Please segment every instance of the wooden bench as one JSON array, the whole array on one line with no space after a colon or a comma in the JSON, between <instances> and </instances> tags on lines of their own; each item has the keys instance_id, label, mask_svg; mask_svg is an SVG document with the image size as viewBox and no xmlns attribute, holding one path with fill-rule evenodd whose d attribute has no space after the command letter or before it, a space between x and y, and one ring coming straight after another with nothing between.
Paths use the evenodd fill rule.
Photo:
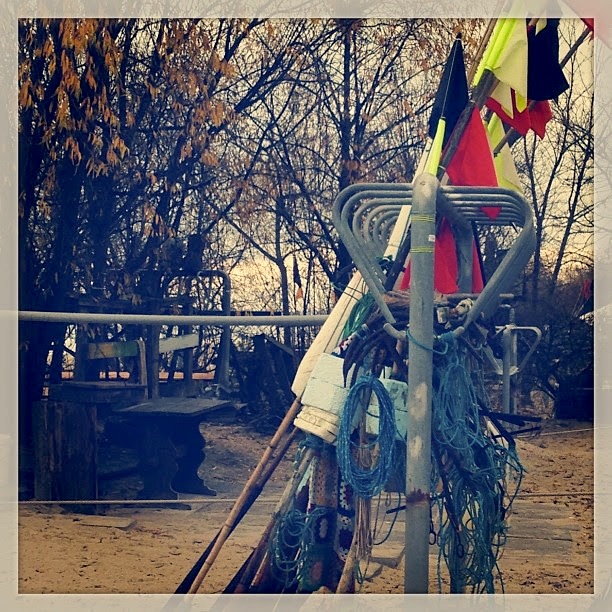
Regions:
<instances>
[{"instance_id":1,"label":"wooden bench","mask_svg":"<svg viewBox=\"0 0 612 612\"><path fill-rule=\"evenodd\" d=\"M205 495L215 495L216 491L206 486L198 474L205 457L204 450L205 441L198 428L203 416L212 411L231 406L231 402L204 398L158 398L147 400L147 372L144 341L140 340L87 343L79 352L81 358L88 361L133 359L137 366L128 380L122 378L100 379L100 368L87 368L84 363L80 372L96 375L97 380L71 380L50 387L48 400L36 406L35 496L40 499L98 499L98 432L102 422L114 417L135 425L137 433L135 440L139 458L139 469L145 486L139 497L143 499L178 499L177 491ZM159 351L191 350L198 342L197 333L159 340Z\"/></svg>"}]
</instances>

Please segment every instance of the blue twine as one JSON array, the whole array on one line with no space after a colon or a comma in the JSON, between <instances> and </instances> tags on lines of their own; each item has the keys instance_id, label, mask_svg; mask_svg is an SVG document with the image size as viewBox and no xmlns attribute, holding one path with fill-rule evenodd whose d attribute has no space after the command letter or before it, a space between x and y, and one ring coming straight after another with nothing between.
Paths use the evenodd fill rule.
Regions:
<instances>
[{"instance_id":1,"label":"blue twine","mask_svg":"<svg viewBox=\"0 0 612 612\"><path fill-rule=\"evenodd\" d=\"M505 497L514 497L506 491L506 470L519 476L519 484L523 469L513 447L508 449L486 435L481 429L477 398L472 376L468 368L466 355L460 352L456 341L449 343L448 354L438 369L439 383L433 397L432 434L442 463L433 462L431 490L437 492L432 501L438 512L438 584L441 592L442 585L440 565L443 558L450 572L452 592L463 592L466 588L476 592L494 593L494 575L498 577L503 593L503 580L497 563L507 534ZM441 492L437 487L443 472L445 486Z\"/></svg>"},{"instance_id":2,"label":"blue twine","mask_svg":"<svg viewBox=\"0 0 612 612\"><path fill-rule=\"evenodd\" d=\"M306 513L294 508L290 510L279 518L275 526L268 545L272 572L276 579L283 584L284 589L287 589L300 580L302 573L305 569L310 548L315 544L315 530L317 521L327 513L327 509L320 507Z\"/></svg>"},{"instance_id":3,"label":"blue twine","mask_svg":"<svg viewBox=\"0 0 612 612\"><path fill-rule=\"evenodd\" d=\"M313 434L307 433L299 444L296 453L293 463L294 469L296 469L300 463L304 452L308 449L320 450L324 447L325 443L322 439L317 436Z\"/></svg>"},{"instance_id":4,"label":"blue twine","mask_svg":"<svg viewBox=\"0 0 612 612\"><path fill-rule=\"evenodd\" d=\"M373 375L362 375L349 391L341 416L337 438L337 455L339 468L344 479L352 487L356 494L365 499L371 498L378 494L388 480L392 469L394 445L396 426L393 401L381 381ZM364 401L369 401L369 391L376 395L379 407L379 433L370 444L361 445L351 440L354 418L357 411L364 409ZM372 448L378 445L377 461L372 468L362 468L357 464L355 451L360 448Z\"/></svg>"},{"instance_id":5,"label":"blue twine","mask_svg":"<svg viewBox=\"0 0 612 612\"><path fill-rule=\"evenodd\" d=\"M434 336L434 340L442 341L444 346L443 350L439 350L432 347L431 348L425 345L416 339L412 334L408 326L405 332L407 337L410 342L423 349L436 354L441 355L445 355L448 351L449 347L456 339L453 333L449 332L442 334L438 336Z\"/></svg>"}]
</instances>

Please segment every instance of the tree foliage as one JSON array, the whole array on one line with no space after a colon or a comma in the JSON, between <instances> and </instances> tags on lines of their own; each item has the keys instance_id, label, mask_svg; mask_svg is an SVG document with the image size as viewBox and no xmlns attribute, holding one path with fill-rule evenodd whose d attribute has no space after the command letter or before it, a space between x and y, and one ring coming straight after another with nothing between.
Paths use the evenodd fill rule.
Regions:
<instances>
[{"instance_id":1,"label":"tree foliage","mask_svg":"<svg viewBox=\"0 0 612 612\"><path fill-rule=\"evenodd\" d=\"M343 187L358 181L411 181L423 149L428 113L453 37L461 29L468 67L485 25L481 20L368 19L19 19L18 63L19 179L19 308L26 310L66 310L71 296L97 291L138 301L144 292L160 296L171 289L171 278L203 268L232 270L243 300L235 307L308 312L327 311L331 305L330 288L352 264L330 223L332 201ZM592 90L578 78L579 66L572 66L572 89L559 99L546 141L526 140L513 148L522 150L521 171L534 202L540 247L529 283L532 296L541 294L537 283L545 276L556 287L569 264L588 266L592 220L589 191L592 180ZM24 366L29 373L43 372L49 346L62 346L64 327L34 324L21 327ZM304 283L303 300L295 297L292 277L294 256ZM252 288L257 269L265 267L268 280L255 292ZM21 391L31 401L41 387L39 380ZM554 241L557 248L549 262L544 247ZM573 248L578 230L586 236L581 247ZM144 286L146 271L154 284Z\"/></svg>"}]
</instances>

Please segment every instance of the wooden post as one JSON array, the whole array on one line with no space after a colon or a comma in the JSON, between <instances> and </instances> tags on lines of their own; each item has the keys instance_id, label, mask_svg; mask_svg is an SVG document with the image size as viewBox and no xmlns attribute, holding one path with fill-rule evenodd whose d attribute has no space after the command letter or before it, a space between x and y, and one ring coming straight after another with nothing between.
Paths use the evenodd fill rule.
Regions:
<instances>
[{"instance_id":1,"label":"wooden post","mask_svg":"<svg viewBox=\"0 0 612 612\"><path fill-rule=\"evenodd\" d=\"M34 441L34 493L37 500L97 500L97 477L96 404L80 404L68 401L45 400L34 404L33 409ZM96 512L96 505L76 505L71 507L75 512L89 513Z\"/></svg>"},{"instance_id":2,"label":"wooden post","mask_svg":"<svg viewBox=\"0 0 612 612\"><path fill-rule=\"evenodd\" d=\"M86 380L88 375L87 368L88 335L87 332L87 324L82 325L77 325L76 338L76 349L74 363L74 380Z\"/></svg>"},{"instance_id":3,"label":"wooden post","mask_svg":"<svg viewBox=\"0 0 612 612\"><path fill-rule=\"evenodd\" d=\"M184 392L186 397L190 397L195 395L195 387L193 379L193 348L189 347L184 349L182 353L183 365L183 372ZM191 326L183 326L181 333L188 336L192 331ZM184 315L192 315L192 309L191 304L186 304L184 310Z\"/></svg>"}]
</instances>

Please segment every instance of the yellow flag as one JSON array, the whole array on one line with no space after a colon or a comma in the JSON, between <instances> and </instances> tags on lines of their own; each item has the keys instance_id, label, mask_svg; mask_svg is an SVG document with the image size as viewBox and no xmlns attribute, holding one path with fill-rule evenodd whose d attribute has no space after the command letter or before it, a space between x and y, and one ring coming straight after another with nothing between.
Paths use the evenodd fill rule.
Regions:
<instances>
[{"instance_id":1,"label":"yellow flag","mask_svg":"<svg viewBox=\"0 0 612 612\"><path fill-rule=\"evenodd\" d=\"M437 177L437 173L442 153L442 149L446 126L446 122L443 117L439 119L434 139L433 140L431 148L428 155L425 172Z\"/></svg>"},{"instance_id":2,"label":"yellow flag","mask_svg":"<svg viewBox=\"0 0 612 612\"><path fill-rule=\"evenodd\" d=\"M520 180L509 145L506 143L501 149L498 154L494 156L494 161L495 169L499 186L516 191L522 194L522 189ZM501 120L497 115L493 114L487 125L487 133L493 152L504 136L505 132Z\"/></svg>"},{"instance_id":3,"label":"yellow flag","mask_svg":"<svg viewBox=\"0 0 612 612\"><path fill-rule=\"evenodd\" d=\"M491 96L498 101L509 115L513 117L513 108L510 89L514 89L516 93L516 109L520 112L527 107L527 68L528 64L527 47L527 31L525 18L502 18L497 21L491 38L476 72L473 81L474 86L478 84L485 70L493 72L499 81Z\"/></svg>"}]
</instances>

